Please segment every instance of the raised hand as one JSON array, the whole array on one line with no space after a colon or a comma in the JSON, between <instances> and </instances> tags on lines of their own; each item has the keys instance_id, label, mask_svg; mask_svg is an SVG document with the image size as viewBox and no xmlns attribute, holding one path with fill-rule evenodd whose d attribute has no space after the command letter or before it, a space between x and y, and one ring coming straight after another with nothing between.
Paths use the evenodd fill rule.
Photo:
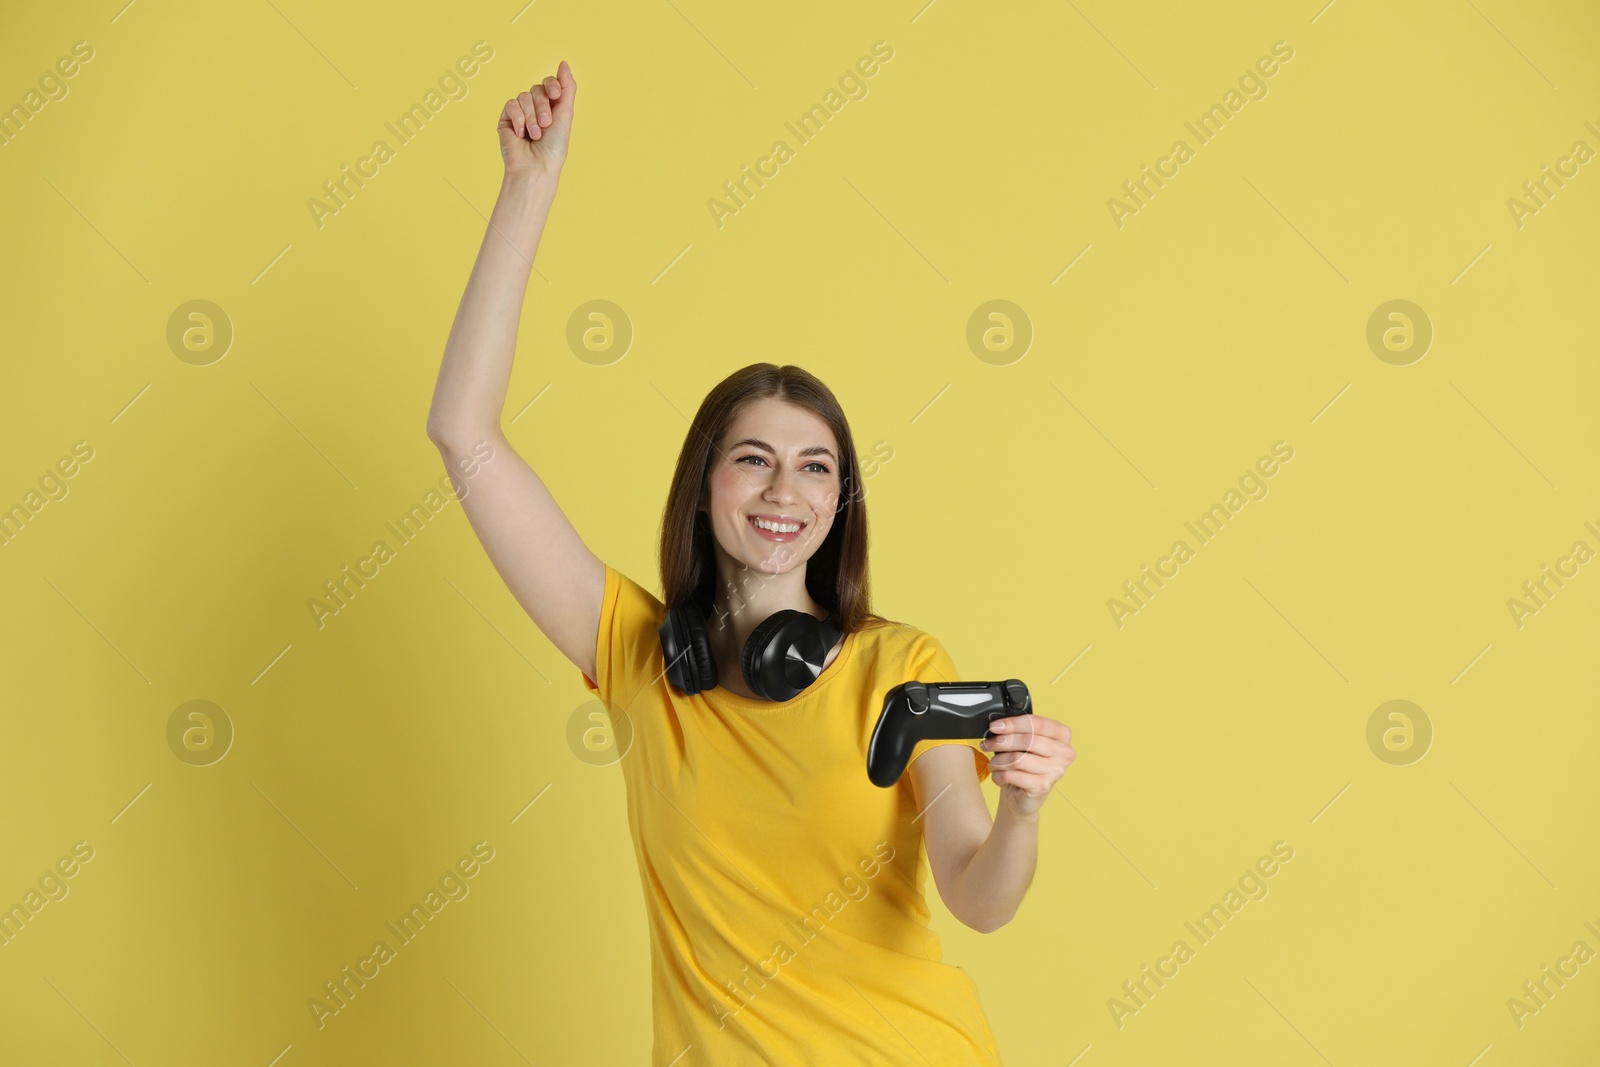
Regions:
<instances>
[{"instance_id":1,"label":"raised hand","mask_svg":"<svg viewBox=\"0 0 1600 1067\"><path fill-rule=\"evenodd\" d=\"M559 65L556 76L546 78L507 102L498 121L498 134L507 176L524 176L553 179L558 177L567 155L577 86L568 64L564 59Z\"/></svg>"}]
</instances>

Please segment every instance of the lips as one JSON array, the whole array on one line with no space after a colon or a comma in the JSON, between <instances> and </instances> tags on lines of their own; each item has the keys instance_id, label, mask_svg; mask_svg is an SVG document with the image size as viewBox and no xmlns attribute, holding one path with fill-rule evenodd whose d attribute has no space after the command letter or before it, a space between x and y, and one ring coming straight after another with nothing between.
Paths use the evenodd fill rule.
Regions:
<instances>
[{"instance_id":1,"label":"lips","mask_svg":"<svg viewBox=\"0 0 1600 1067\"><path fill-rule=\"evenodd\" d=\"M758 519L774 524L785 525L799 525L802 529L808 524L803 520L766 514L749 515L746 520L752 524Z\"/></svg>"},{"instance_id":2,"label":"lips","mask_svg":"<svg viewBox=\"0 0 1600 1067\"><path fill-rule=\"evenodd\" d=\"M779 543L787 543L795 541L805 529L807 525L804 521L795 519L785 519L773 516L762 515L758 516L747 516L747 523L756 534L766 540ZM792 532L779 532L762 528L755 523L757 518L770 522L788 525L799 525L799 529Z\"/></svg>"}]
</instances>

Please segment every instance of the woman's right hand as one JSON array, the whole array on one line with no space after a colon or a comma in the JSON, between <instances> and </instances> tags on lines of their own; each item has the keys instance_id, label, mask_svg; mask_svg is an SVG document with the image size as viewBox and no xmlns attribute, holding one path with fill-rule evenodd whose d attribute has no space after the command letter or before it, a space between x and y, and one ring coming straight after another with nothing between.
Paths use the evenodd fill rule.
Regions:
<instances>
[{"instance_id":1,"label":"woman's right hand","mask_svg":"<svg viewBox=\"0 0 1600 1067\"><path fill-rule=\"evenodd\" d=\"M506 103L498 123L498 134L507 177L526 177L556 179L566 159L576 92L576 84L567 61L562 60L555 77L548 77Z\"/></svg>"}]
</instances>

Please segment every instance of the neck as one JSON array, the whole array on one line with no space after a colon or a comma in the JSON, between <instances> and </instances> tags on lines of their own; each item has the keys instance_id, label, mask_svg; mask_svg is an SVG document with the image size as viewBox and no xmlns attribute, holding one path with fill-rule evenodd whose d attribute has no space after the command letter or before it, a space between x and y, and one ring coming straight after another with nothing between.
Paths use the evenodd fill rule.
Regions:
<instances>
[{"instance_id":1,"label":"neck","mask_svg":"<svg viewBox=\"0 0 1600 1067\"><path fill-rule=\"evenodd\" d=\"M775 575L755 570L728 556L718 547L718 588L713 601L713 610L706 620L708 632L714 642L726 642L727 647L741 647L748 636L763 620L780 611L788 609L804 611L819 619L825 619L830 612L811 597L806 587L806 563L802 563L785 573Z\"/></svg>"}]
</instances>

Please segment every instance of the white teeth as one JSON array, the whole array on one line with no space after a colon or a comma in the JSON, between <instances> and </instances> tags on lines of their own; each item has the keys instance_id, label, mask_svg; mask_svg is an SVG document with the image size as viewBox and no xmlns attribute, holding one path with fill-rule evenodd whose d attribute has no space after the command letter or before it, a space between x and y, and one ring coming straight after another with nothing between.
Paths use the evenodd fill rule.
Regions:
<instances>
[{"instance_id":1,"label":"white teeth","mask_svg":"<svg viewBox=\"0 0 1600 1067\"><path fill-rule=\"evenodd\" d=\"M772 522L758 517L751 520L759 527L773 532L788 533L798 532L801 528L801 524L789 524Z\"/></svg>"}]
</instances>

